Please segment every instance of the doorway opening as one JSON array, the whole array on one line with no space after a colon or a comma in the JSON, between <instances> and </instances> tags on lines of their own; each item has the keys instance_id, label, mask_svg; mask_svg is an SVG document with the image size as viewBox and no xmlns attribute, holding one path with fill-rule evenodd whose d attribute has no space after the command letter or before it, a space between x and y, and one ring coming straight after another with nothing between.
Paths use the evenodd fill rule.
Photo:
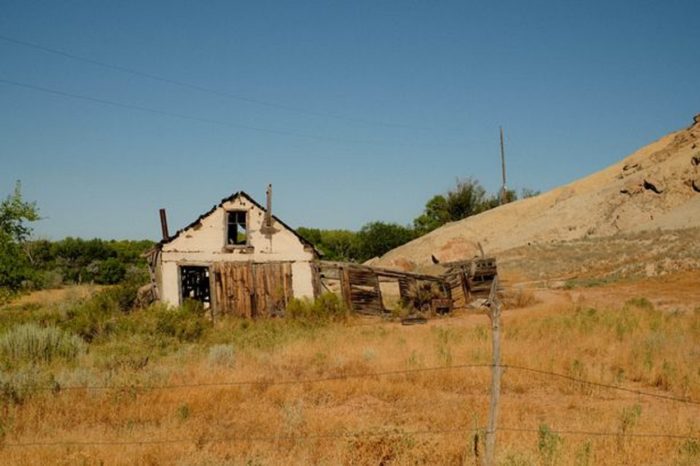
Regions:
<instances>
[{"instance_id":1,"label":"doorway opening","mask_svg":"<svg viewBox=\"0 0 700 466\"><path fill-rule=\"evenodd\" d=\"M209 268L205 266L180 266L181 288L181 302L187 299L190 299L202 302L205 309L211 308L210 277Z\"/></svg>"}]
</instances>

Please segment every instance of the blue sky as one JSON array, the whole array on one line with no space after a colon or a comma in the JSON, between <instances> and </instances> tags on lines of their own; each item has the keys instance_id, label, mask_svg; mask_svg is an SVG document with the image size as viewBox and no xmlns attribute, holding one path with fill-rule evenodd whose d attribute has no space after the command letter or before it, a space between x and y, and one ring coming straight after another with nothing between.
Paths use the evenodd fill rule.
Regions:
<instances>
[{"instance_id":1,"label":"blue sky","mask_svg":"<svg viewBox=\"0 0 700 466\"><path fill-rule=\"evenodd\" d=\"M498 126L504 125L510 187L546 190L603 168L670 131L686 126L700 109L699 1L522 2L412 1L184 2L0 1L0 196L10 193L15 179L22 180L25 197L38 203L44 219L35 225L36 237L58 237L159 238L158 208L167 207L171 229L182 227L228 194L242 189L262 201L267 182L274 183L276 213L291 225L355 229L374 219L409 224L431 195L450 189L456 177L476 176L492 192L499 187ZM101 66L21 44L17 40L113 66ZM144 77L145 73L190 86Z\"/></svg>"}]
</instances>

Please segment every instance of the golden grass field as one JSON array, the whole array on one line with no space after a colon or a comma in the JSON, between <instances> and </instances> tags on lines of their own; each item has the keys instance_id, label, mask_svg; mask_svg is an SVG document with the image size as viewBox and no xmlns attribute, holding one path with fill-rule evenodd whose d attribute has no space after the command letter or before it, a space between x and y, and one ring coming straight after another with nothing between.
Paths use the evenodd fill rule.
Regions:
<instances>
[{"instance_id":1,"label":"golden grass field","mask_svg":"<svg viewBox=\"0 0 700 466\"><path fill-rule=\"evenodd\" d=\"M196 339L179 343L151 343L149 335L134 331L133 336L93 341L75 361L55 360L41 364L34 374L26 365L3 369L10 375L50 380L54 390L34 390L20 401L3 398L0 451L1 464L181 464L186 465L253 464L477 464L473 437L479 433L478 450L483 455L483 430L488 410L490 367L458 367L464 365L489 365L491 347L488 317L476 312L435 319L425 325L407 326L370 318L352 318L343 322L311 323L276 320L252 322L221 318ZM695 404L582 384L558 377L512 369L505 369L498 426L497 465L616 465L621 464L700 465L700 305L699 294L700 272L689 272L657 280L647 279L589 288L507 291L510 308L504 312L503 362L663 396L695 400ZM31 311L45 316L63 310L55 306ZM215 383L253 381L248 385L215 385ZM398 374L372 375L384 371L412 371ZM640 436L656 433L680 438ZM107 389L79 388L98 385Z\"/></svg>"}]
</instances>

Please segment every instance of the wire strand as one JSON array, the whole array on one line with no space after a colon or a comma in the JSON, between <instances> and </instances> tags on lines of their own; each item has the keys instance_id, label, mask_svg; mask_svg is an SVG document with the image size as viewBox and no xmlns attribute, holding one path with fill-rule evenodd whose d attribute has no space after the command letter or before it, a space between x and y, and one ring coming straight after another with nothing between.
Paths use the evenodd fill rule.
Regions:
<instances>
[{"instance_id":1,"label":"wire strand","mask_svg":"<svg viewBox=\"0 0 700 466\"><path fill-rule=\"evenodd\" d=\"M315 378L275 380L258 379L260 380L227 381L194 383L190 383L159 385L145 386L147 385L135 385L120 387L116 387L108 385L76 386L51 386L41 387L42 390L56 391L67 390L105 390L128 389L160 390L169 389L226 386L246 386L263 385L267 386L286 385L304 384L362 378L367 378L418 373L455 370L459 369L476 368L490 368L491 364L464 364L459 365L384 371L338 375Z\"/></svg>"},{"instance_id":2,"label":"wire strand","mask_svg":"<svg viewBox=\"0 0 700 466\"><path fill-rule=\"evenodd\" d=\"M588 385L593 386L631 393L644 396L691 404L700 405L700 401L668 395L653 393L625 387L597 382L578 378L564 374L533 368L522 366L508 364L504 364L500 367L523 371L560 378Z\"/></svg>"},{"instance_id":3,"label":"wire strand","mask_svg":"<svg viewBox=\"0 0 700 466\"><path fill-rule=\"evenodd\" d=\"M96 103L109 106L166 116L186 120L259 132L323 141L347 144L374 144L381 145L388 144L381 141L347 139L321 136L284 130L267 128L236 123L203 117L194 116L186 114L161 110L155 108L125 103L68 92L44 87L22 82L0 78L0 83L63 97Z\"/></svg>"},{"instance_id":4,"label":"wire strand","mask_svg":"<svg viewBox=\"0 0 700 466\"><path fill-rule=\"evenodd\" d=\"M324 377L277 380L261 379L255 380L229 381L152 385L133 385L118 387L107 385L65 386L57 385L41 387L40 390L51 391L74 390L116 390L123 389L146 390L159 390L189 388L208 387L246 386L261 385L269 386L302 384L362 378L367 378L430 372L480 368L492 368L492 364L480 363L482 364L462 364L458 365L383 371L328 376ZM650 397L677 402L700 405L700 401L668 395L653 393L621 386L596 382L550 371L510 364L500 364L500 368L529 372L564 379L578 383Z\"/></svg>"},{"instance_id":5,"label":"wire strand","mask_svg":"<svg viewBox=\"0 0 700 466\"><path fill-rule=\"evenodd\" d=\"M432 129L397 123L391 123L347 116L339 114L308 110L299 107L282 104L232 93L174 79L146 72L85 57L71 53L3 35L0 35L0 40L21 46L60 56L85 63L160 82L214 95L276 109L318 117L328 118L366 125L374 125L410 129Z\"/></svg>"},{"instance_id":6,"label":"wire strand","mask_svg":"<svg viewBox=\"0 0 700 466\"><path fill-rule=\"evenodd\" d=\"M207 443L262 442L296 441L300 440L347 439L358 437L374 437L394 434L401 435L439 435L483 431L484 427L477 428L457 427L458 428L435 429L429 429L413 431L387 430L371 432L363 431L322 433L323 434L294 435L284 434L276 435L228 436L202 439L196 438L150 439L130 441L126 440L100 441L64 441L42 442L0 442L0 446L7 447L41 447L64 446L102 446L125 445L148 445L190 443L202 442ZM550 430L550 432L561 435L584 435L604 437L621 436L628 438L665 438L679 440L700 440L700 437L690 435L658 433L626 433L603 431L560 430ZM533 433L539 432L539 429L529 428L500 427L496 431L510 432Z\"/></svg>"}]
</instances>

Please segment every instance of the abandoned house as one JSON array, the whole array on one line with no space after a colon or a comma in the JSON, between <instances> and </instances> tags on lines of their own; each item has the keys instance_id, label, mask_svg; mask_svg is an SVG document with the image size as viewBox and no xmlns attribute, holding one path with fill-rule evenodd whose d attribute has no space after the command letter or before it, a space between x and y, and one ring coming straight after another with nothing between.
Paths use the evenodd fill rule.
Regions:
<instances>
[{"instance_id":1,"label":"abandoned house","mask_svg":"<svg viewBox=\"0 0 700 466\"><path fill-rule=\"evenodd\" d=\"M228 313L244 317L254 317L274 315L282 312L292 297L314 297L312 264L320 256L315 247L271 213L271 187L268 187L266 209L244 192L238 192L224 199L210 210L172 236L168 232L165 211L161 209L161 224L164 238L147 254L155 297L163 302L176 306L188 299L197 300L218 313Z\"/></svg>"},{"instance_id":2,"label":"abandoned house","mask_svg":"<svg viewBox=\"0 0 700 466\"><path fill-rule=\"evenodd\" d=\"M188 298L199 301L214 314L227 314L244 317L282 316L290 298L314 298L326 292L339 294L348 310L361 314L382 315L399 305L410 304L418 289L430 290L430 303L423 303L436 313L445 313L457 308L467 308L474 299L487 297L497 270L495 258L482 258L441 264L443 274L430 275L350 263L321 261L319 250L271 213L271 186L268 186L266 208L242 191L227 198L174 235L169 236L165 211L161 209L162 240L146 255L149 265L153 298L178 307Z\"/></svg>"}]
</instances>

